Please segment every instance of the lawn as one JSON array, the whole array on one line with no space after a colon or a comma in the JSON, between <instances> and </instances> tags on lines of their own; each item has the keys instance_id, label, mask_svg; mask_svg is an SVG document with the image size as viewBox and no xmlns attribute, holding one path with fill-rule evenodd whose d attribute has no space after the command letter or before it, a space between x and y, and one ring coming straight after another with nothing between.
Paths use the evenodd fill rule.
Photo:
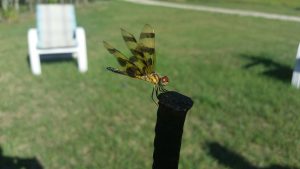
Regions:
<instances>
[{"instance_id":1,"label":"lawn","mask_svg":"<svg viewBox=\"0 0 300 169\"><path fill-rule=\"evenodd\" d=\"M88 50L89 71L85 74L79 74L75 62L64 62L42 63L42 76L36 77L31 74L27 61L27 30L35 24L34 15L22 15L19 21L14 23L0 23L0 90L0 159L18 157L24 159L35 159L46 169L118 169L125 168L132 169L151 168L152 162L154 131L157 107L150 98L152 86L145 82L124 77L106 71L105 66L117 67L117 61L102 47L102 41L106 40L121 50L128 53L120 35L120 27L137 35L145 23L151 24L156 29L157 71L170 77L169 90L174 90L191 97L195 104L188 113L184 128L179 169L247 169L259 169L266 168L273 169L283 166L287 168L300 167L300 113L300 91L290 86L290 79L295 60L296 49L300 40L300 24L297 23L183 10L139 5L118 1L100 1L77 9L78 23L86 29Z\"/></svg>"}]
</instances>

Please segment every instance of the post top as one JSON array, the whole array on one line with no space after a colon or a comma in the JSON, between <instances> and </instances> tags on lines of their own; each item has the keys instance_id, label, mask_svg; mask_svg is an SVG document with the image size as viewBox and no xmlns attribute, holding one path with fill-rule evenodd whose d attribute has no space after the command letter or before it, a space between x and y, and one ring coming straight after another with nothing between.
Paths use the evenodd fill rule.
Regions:
<instances>
[{"instance_id":1,"label":"post top","mask_svg":"<svg viewBox=\"0 0 300 169\"><path fill-rule=\"evenodd\" d=\"M176 111L187 111L192 107L193 103L192 99L186 96L174 91L167 91L169 92L165 92L158 95L159 104L163 104L163 105L173 109Z\"/></svg>"}]
</instances>

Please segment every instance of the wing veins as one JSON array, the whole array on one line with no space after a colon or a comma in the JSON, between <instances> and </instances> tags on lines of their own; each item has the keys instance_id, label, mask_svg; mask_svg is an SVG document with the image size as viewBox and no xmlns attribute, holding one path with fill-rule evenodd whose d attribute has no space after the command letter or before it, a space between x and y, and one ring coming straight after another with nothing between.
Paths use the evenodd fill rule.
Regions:
<instances>
[{"instance_id":1,"label":"wing veins","mask_svg":"<svg viewBox=\"0 0 300 169\"><path fill-rule=\"evenodd\" d=\"M131 72L134 70L130 69L130 68L134 67L136 71L138 71L140 75L143 75L144 74L140 68L123 54L120 51L113 47L111 45L104 41L104 43L103 41L105 47L109 52L110 53L113 55L114 55L118 62L121 66L126 68L126 70L131 70ZM127 66L127 62L129 65L131 66Z\"/></svg>"}]
</instances>

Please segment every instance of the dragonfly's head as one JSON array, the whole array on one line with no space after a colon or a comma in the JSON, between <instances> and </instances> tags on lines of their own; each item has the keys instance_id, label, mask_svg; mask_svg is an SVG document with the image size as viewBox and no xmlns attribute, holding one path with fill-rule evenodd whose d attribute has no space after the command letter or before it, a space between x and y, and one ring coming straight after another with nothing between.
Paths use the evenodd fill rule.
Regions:
<instances>
[{"instance_id":1,"label":"dragonfly's head","mask_svg":"<svg viewBox=\"0 0 300 169\"><path fill-rule=\"evenodd\" d=\"M169 78L166 76L164 76L160 78L160 84L164 86L166 86L169 82Z\"/></svg>"}]
</instances>

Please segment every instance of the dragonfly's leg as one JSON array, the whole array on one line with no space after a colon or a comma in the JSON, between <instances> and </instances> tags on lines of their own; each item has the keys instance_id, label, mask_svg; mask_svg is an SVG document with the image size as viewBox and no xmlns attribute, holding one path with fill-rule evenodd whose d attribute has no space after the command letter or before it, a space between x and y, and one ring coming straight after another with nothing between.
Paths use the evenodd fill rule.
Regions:
<instances>
[{"instance_id":1,"label":"dragonfly's leg","mask_svg":"<svg viewBox=\"0 0 300 169\"><path fill-rule=\"evenodd\" d=\"M164 88L161 84L159 87L159 91L163 93L163 92L167 92L166 88L165 90Z\"/></svg>"},{"instance_id":2,"label":"dragonfly's leg","mask_svg":"<svg viewBox=\"0 0 300 169\"><path fill-rule=\"evenodd\" d=\"M151 99L152 97L153 102L157 105L158 105L154 98L154 90L156 90L155 87L155 85L152 90Z\"/></svg>"},{"instance_id":3,"label":"dragonfly's leg","mask_svg":"<svg viewBox=\"0 0 300 169\"><path fill-rule=\"evenodd\" d=\"M163 92L167 92L167 91L162 85L161 87L161 91Z\"/></svg>"},{"instance_id":4,"label":"dragonfly's leg","mask_svg":"<svg viewBox=\"0 0 300 169\"><path fill-rule=\"evenodd\" d=\"M156 97L158 97L159 86L155 86Z\"/></svg>"},{"instance_id":5,"label":"dragonfly's leg","mask_svg":"<svg viewBox=\"0 0 300 169\"><path fill-rule=\"evenodd\" d=\"M153 86L151 97L154 102L154 96L153 98L154 94L154 88Z\"/></svg>"}]
</instances>

